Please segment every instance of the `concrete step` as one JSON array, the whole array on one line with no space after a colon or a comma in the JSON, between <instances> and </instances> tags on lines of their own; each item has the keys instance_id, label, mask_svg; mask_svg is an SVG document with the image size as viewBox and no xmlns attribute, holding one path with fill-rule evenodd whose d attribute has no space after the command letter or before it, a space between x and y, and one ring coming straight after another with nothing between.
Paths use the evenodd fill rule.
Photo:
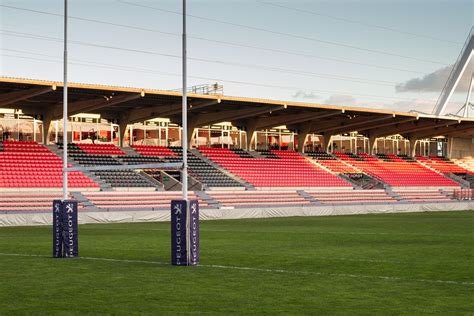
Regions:
<instances>
[{"instance_id":1,"label":"concrete step","mask_svg":"<svg viewBox=\"0 0 474 316\"><path fill-rule=\"evenodd\" d=\"M138 156L141 155L137 152L131 147L121 147L122 151L124 151L127 156Z\"/></svg>"},{"instance_id":2,"label":"concrete step","mask_svg":"<svg viewBox=\"0 0 474 316\"><path fill-rule=\"evenodd\" d=\"M297 190L297 193L301 196L306 200L310 201L312 204L321 205L323 204L308 193L306 191L302 190Z\"/></svg>"}]
</instances>

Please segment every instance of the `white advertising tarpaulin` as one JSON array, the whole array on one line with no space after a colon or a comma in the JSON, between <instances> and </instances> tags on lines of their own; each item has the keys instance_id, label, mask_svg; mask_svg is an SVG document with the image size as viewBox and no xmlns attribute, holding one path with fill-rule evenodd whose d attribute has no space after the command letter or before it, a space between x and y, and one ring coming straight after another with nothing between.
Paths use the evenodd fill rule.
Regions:
<instances>
[{"instance_id":1,"label":"white advertising tarpaulin","mask_svg":"<svg viewBox=\"0 0 474 316\"><path fill-rule=\"evenodd\" d=\"M277 217L308 216L324 216L391 213L420 212L449 211L466 211L474 209L474 202L468 201L463 202L402 204L356 205L326 205L306 207L286 207L282 208L276 207L260 208L262 207L248 208L222 209L201 209L200 214L200 220L235 219L268 218ZM93 211L89 212L85 211L79 212L79 224L94 223L118 223L170 221L170 211L162 211ZM12 213L0 214L0 226L52 225L52 212L38 213L25 213Z\"/></svg>"}]
</instances>

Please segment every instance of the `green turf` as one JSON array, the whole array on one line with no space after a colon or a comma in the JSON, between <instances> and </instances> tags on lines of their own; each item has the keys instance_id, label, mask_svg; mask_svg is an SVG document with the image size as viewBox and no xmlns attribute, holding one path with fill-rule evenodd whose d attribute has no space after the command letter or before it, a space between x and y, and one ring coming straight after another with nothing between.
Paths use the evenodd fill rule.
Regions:
<instances>
[{"instance_id":1,"label":"green turf","mask_svg":"<svg viewBox=\"0 0 474 316\"><path fill-rule=\"evenodd\" d=\"M0 314L19 313L106 313L119 314L140 313L242 313L299 314L306 313L329 314L419 314L428 313L451 314L474 314L474 212L431 213L266 219L202 222L201 232L202 264L198 267L173 267L167 264L170 259L169 223L80 225L80 253L81 257L126 259L131 261L107 261L91 259L49 259L51 251L51 227L0 228ZM10 256L4 254L35 254L39 257ZM247 267L251 269L234 269L230 267Z\"/></svg>"}]
</instances>

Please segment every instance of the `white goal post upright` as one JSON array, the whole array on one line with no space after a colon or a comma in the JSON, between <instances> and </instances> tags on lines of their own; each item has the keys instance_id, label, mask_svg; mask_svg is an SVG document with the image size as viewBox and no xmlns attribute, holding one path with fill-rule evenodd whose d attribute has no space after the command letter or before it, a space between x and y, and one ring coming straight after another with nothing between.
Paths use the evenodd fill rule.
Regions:
<instances>
[{"instance_id":1,"label":"white goal post upright","mask_svg":"<svg viewBox=\"0 0 474 316\"><path fill-rule=\"evenodd\" d=\"M68 85L67 87L68 80L67 65L68 63L67 59L68 55L67 50L67 38L68 30L67 26L68 22L68 1L64 0L64 37L63 68L64 72L63 83L63 195L62 197L63 201L68 200L68 169L68 149L67 145L68 141L68 91Z\"/></svg>"},{"instance_id":2,"label":"white goal post upright","mask_svg":"<svg viewBox=\"0 0 474 316\"><path fill-rule=\"evenodd\" d=\"M190 210L188 196L188 163L187 159L188 157L187 153L188 147L187 100L187 49L186 26L186 0L182 0L182 5L182 158L183 162L182 169L182 198L185 204L186 220L186 261L190 262L191 251L190 238Z\"/></svg>"},{"instance_id":3,"label":"white goal post upright","mask_svg":"<svg viewBox=\"0 0 474 316\"><path fill-rule=\"evenodd\" d=\"M182 200L171 200L171 264L181 266L194 266L199 264L200 256L199 225L199 208L197 200L189 200L188 195L188 147L187 96L187 50L186 27L186 0L182 0L182 5L182 105L182 131L181 135L182 151L182 170L181 174L182 190Z\"/></svg>"},{"instance_id":4,"label":"white goal post upright","mask_svg":"<svg viewBox=\"0 0 474 316\"><path fill-rule=\"evenodd\" d=\"M63 177L62 196L62 200L54 200L52 204L53 208L52 216L53 222L53 234L52 242L53 258L73 258L79 256L78 238L78 202L73 200L68 200L69 195L68 188L68 149L67 145L68 141L68 80L68 57L67 46L68 24L68 1L64 0L64 35L63 68L63 149L63 167L62 173Z\"/></svg>"},{"instance_id":5,"label":"white goal post upright","mask_svg":"<svg viewBox=\"0 0 474 316\"><path fill-rule=\"evenodd\" d=\"M182 4L183 8L182 25L183 29L182 30L182 158L183 162L182 171L182 196L183 200L188 201L188 165L187 156L188 145L187 141L188 137L187 110L187 49L186 26L186 0L183 0Z\"/></svg>"}]
</instances>

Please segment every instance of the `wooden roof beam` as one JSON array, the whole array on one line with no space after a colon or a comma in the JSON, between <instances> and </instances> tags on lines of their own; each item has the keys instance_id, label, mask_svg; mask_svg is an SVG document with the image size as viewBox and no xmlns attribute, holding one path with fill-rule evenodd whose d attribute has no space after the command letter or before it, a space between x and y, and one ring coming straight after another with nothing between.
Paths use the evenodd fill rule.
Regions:
<instances>
[{"instance_id":1,"label":"wooden roof beam","mask_svg":"<svg viewBox=\"0 0 474 316\"><path fill-rule=\"evenodd\" d=\"M413 126L398 126L394 128L383 131L377 132L379 133L370 134L371 137L382 137L399 134L401 133L406 134L418 131L433 129L438 127L454 125L461 122L458 120L453 120L449 121L424 121L423 124L417 124Z\"/></svg>"},{"instance_id":2,"label":"wooden roof beam","mask_svg":"<svg viewBox=\"0 0 474 316\"><path fill-rule=\"evenodd\" d=\"M393 125L407 123L412 122L418 120L418 117L408 117L410 118L406 118L398 119L388 122L381 123L364 127L361 127L356 131L361 132L378 128L385 127Z\"/></svg>"},{"instance_id":3,"label":"wooden roof beam","mask_svg":"<svg viewBox=\"0 0 474 316\"><path fill-rule=\"evenodd\" d=\"M51 92L56 90L56 85L51 86L36 88L32 88L25 90L20 90L7 93L0 94L0 106L4 106L3 107L15 104L15 103L35 97L44 94Z\"/></svg>"},{"instance_id":4,"label":"wooden roof beam","mask_svg":"<svg viewBox=\"0 0 474 316\"><path fill-rule=\"evenodd\" d=\"M270 107L263 107L244 109L235 110L231 110L206 114L198 114L198 118L196 120L196 126L205 126L226 121L234 121L246 118L254 117L260 115L286 109L286 106L274 106Z\"/></svg>"},{"instance_id":5,"label":"wooden roof beam","mask_svg":"<svg viewBox=\"0 0 474 316\"><path fill-rule=\"evenodd\" d=\"M328 129L327 129L322 132L327 132L327 133L335 135L346 132L351 132L356 131L360 128L367 126L371 123L389 120L391 119L395 119L396 115L386 115L376 118L360 120L353 120L355 121L336 128Z\"/></svg>"},{"instance_id":6,"label":"wooden roof beam","mask_svg":"<svg viewBox=\"0 0 474 316\"><path fill-rule=\"evenodd\" d=\"M439 136L449 135L453 133L462 132L463 132L471 130L474 132L474 125L469 124L468 126L461 124L456 124L458 125L453 125L435 128L431 130L425 131L420 131L415 133L407 134L407 136L411 139L422 139L430 137Z\"/></svg>"},{"instance_id":7,"label":"wooden roof beam","mask_svg":"<svg viewBox=\"0 0 474 316\"><path fill-rule=\"evenodd\" d=\"M333 111L327 112L308 112L296 114L289 116L284 116L280 118L274 118L270 117L259 120L256 125L258 129L263 129L270 128L283 125L287 125L286 126L319 119L328 118L334 116L340 115L342 111Z\"/></svg>"},{"instance_id":8,"label":"wooden roof beam","mask_svg":"<svg viewBox=\"0 0 474 316\"><path fill-rule=\"evenodd\" d=\"M137 99L145 96L145 92L138 94L122 94L117 96L107 97L106 96L99 98L87 100L78 101L74 102L68 104L68 116L75 115L81 113L86 113L91 112L107 107L123 103ZM60 119L63 114L62 103L60 103L55 106L54 112L53 110L52 120Z\"/></svg>"},{"instance_id":9,"label":"wooden roof beam","mask_svg":"<svg viewBox=\"0 0 474 316\"><path fill-rule=\"evenodd\" d=\"M182 112L182 103L180 102L165 106L164 105L130 110L128 116L128 121L130 124L155 118L160 117L168 118L174 115L178 114ZM200 102L196 103L191 101L188 107L188 111L192 111L200 109L217 104L221 103L220 99L204 102Z\"/></svg>"}]
</instances>

